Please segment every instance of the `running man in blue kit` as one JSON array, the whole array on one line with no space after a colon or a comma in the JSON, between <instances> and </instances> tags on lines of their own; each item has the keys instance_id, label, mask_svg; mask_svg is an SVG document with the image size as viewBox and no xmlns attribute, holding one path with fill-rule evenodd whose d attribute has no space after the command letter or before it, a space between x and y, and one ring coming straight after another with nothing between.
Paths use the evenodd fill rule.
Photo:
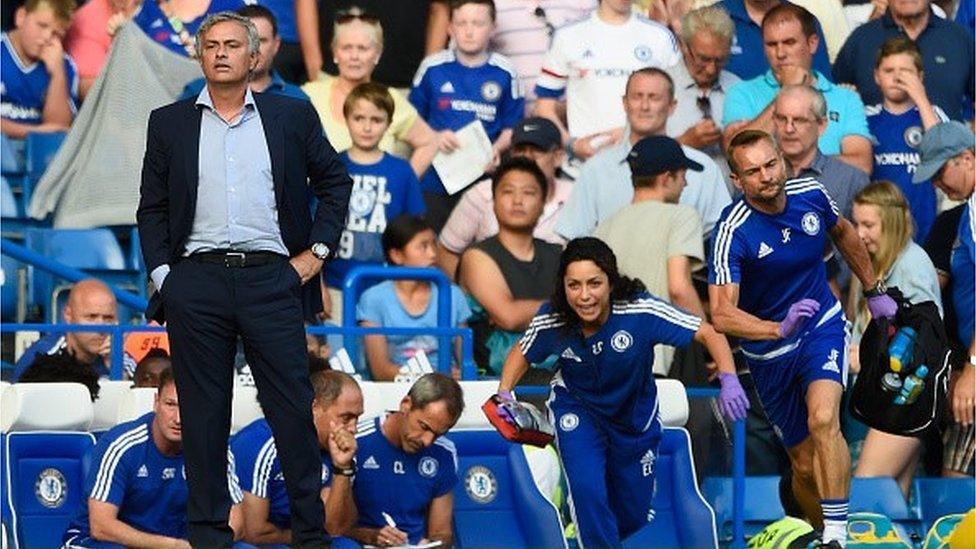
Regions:
<instances>
[{"instance_id":1,"label":"running man in blue kit","mask_svg":"<svg viewBox=\"0 0 976 549\"><path fill-rule=\"evenodd\" d=\"M541 307L518 344L512 348L506 360L499 385L498 398L513 401L512 390L531 363L539 364L553 354L559 357L548 403L556 430L556 440L568 482L572 513L583 549L621 547L621 542L653 520L654 465L662 430L653 371L654 345L660 343L684 347L694 339L705 346L717 365L721 384L720 409L732 419L744 418L749 404L736 376L728 343L710 324L649 294L640 281L620 275L612 249L599 239L588 237L571 240L562 254L553 298Z\"/></svg>"},{"instance_id":2,"label":"running man in blue kit","mask_svg":"<svg viewBox=\"0 0 976 549\"><path fill-rule=\"evenodd\" d=\"M864 286L871 317L893 317L897 307L873 272L867 251L849 221L842 216L822 185L813 178L788 179L782 154L771 136L762 131L748 130L735 135L726 151L732 170L731 179L744 196L726 208L714 230L712 257L709 266L709 292L713 322L719 331L742 339L741 346L767 416L788 450L792 466L792 489L809 520L823 523L822 545L845 546L851 459L839 425L840 404L847 374L847 325L840 304L828 286L822 257L830 238Z\"/></svg>"}]
</instances>

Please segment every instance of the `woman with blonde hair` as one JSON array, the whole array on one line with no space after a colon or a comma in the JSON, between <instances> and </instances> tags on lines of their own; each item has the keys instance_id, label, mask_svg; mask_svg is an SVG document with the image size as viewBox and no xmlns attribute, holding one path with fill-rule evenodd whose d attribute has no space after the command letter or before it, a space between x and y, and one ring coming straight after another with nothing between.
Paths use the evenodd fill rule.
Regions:
<instances>
[{"instance_id":1,"label":"woman with blonde hair","mask_svg":"<svg viewBox=\"0 0 976 549\"><path fill-rule=\"evenodd\" d=\"M331 46L335 64L338 68L338 77L321 72L317 80L305 84L301 88L309 97L320 117L328 140L337 151L343 151L352 145L343 112L343 105L350 91L361 83L369 82L383 51L383 30L378 18L354 7L336 14ZM395 88L389 88L394 101L394 114L387 132L380 141L379 148L385 152L396 154L412 149L409 161L418 178L427 170L440 145L439 135L420 117L403 92Z\"/></svg>"},{"instance_id":2,"label":"woman with blonde hair","mask_svg":"<svg viewBox=\"0 0 976 549\"><path fill-rule=\"evenodd\" d=\"M870 255L874 272L879 273L888 287L897 287L908 302L915 303L934 301L942 314L942 305L935 267L923 249L913 242L914 224L907 201L897 186L889 181L878 181L867 186L854 197L853 219L858 235L864 243ZM856 477L889 476L895 478L907 500L915 470L918 464L924 441L918 438L893 435L870 428L867 434L855 473ZM858 342L870 318L857 280L851 286L851 304L855 311L854 340ZM851 346L851 365L858 364L858 345Z\"/></svg>"}]
</instances>

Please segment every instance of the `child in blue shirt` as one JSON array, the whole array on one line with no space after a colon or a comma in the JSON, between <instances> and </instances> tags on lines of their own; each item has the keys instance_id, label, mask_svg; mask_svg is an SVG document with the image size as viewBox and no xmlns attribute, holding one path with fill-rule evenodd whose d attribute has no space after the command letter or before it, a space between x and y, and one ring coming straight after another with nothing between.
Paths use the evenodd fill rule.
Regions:
<instances>
[{"instance_id":1,"label":"child in blue shirt","mask_svg":"<svg viewBox=\"0 0 976 549\"><path fill-rule=\"evenodd\" d=\"M905 196L915 223L914 242L924 243L937 214L937 199L934 186L930 180L915 184L911 181L919 161L918 147L924 131L940 122L948 119L943 111L930 103L923 84L923 71L922 56L915 42L905 36L897 36L884 42L879 52L875 70L875 79L883 95L883 103L867 107L866 112L869 128L875 140L873 179L893 181Z\"/></svg>"},{"instance_id":2,"label":"child in blue shirt","mask_svg":"<svg viewBox=\"0 0 976 549\"><path fill-rule=\"evenodd\" d=\"M357 308L357 321L364 327L392 326L397 327L435 327L437 323L437 306L438 288L427 281L413 280L384 281L362 293ZM409 267L432 267L436 262L437 246L435 233L423 218L405 215L394 219L383 234L383 249L390 264ZM400 366L422 351L433 364L437 364L438 338L431 336L395 336L371 335L364 338L369 371L363 375L378 381L391 381L398 374ZM460 288L452 284L451 291L452 327L463 327L472 313Z\"/></svg>"},{"instance_id":3,"label":"child in blue shirt","mask_svg":"<svg viewBox=\"0 0 976 549\"><path fill-rule=\"evenodd\" d=\"M353 181L345 229L342 233L336 259L327 263L325 270L326 285L331 289L332 312L338 312L336 298L346 275L353 267L360 265L382 265L384 256L381 239L389 220L403 214L421 215L425 212L419 181L408 162L381 150L379 144L388 128L394 112L394 102L386 87L377 83L367 82L357 86L348 95L342 107L353 145L339 155ZM336 314L332 314L334 320L340 317Z\"/></svg>"},{"instance_id":4,"label":"child in blue shirt","mask_svg":"<svg viewBox=\"0 0 976 549\"><path fill-rule=\"evenodd\" d=\"M72 0L29 0L17 9L15 17L16 28L2 35L0 47L0 132L8 138L23 139L32 131L65 131L70 125L77 110L78 96L78 76L74 61L63 51L62 38L71 21L75 5Z\"/></svg>"},{"instance_id":5,"label":"child in blue shirt","mask_svg":"<svg viewBox=\"0 0 976 549\"><path fill-rule=\"evenodd\" d=\"M452 3L449 28L454 47L427 57L420 65L408 98L423 119L435 130L459 130L474 120L480 120L489 139L494 143L495 159L509 146L512 126L522 118L524 111L524 100L515 68L506 57L488 51L488 44L495 27L495 8L492 0L464 0ZM435 170L428 170L422 180L423 191L442 197L445 191ZM443 132L442 148L456 148L457 142L449 132Z\"/></svg>"}]
</instances>

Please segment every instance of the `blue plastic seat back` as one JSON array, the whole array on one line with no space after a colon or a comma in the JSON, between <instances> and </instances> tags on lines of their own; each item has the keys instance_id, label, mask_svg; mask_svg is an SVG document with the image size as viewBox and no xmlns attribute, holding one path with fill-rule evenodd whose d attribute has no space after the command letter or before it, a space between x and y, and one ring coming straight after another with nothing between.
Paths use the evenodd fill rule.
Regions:
<instances>
[{"instance_id":1,"label":"blue plastic seat back","mask_svg":"<svg viewBox=\"0 0 976 549\"><path fill-rule=\"evenodd\" d=\"M750 476L745 478L744 519L744 530L747 537L755 535L770 524L784 517L785 513L781 504L778 491L779 476ZM720 538L724 541L731 541L733 529L733 485L731 477L707 477L703 483L703 491L707 500L715 511Z\"/></svg>"},{"instance_id":2,"label":"blue plastic seat back","mask_svg":"<svg viewBox=\"0 0 976 549\"><path fill-rule=\"evenodd\" d=\"M24 246L53 260L78 269L97 272L101 275L126 269L125 257L120 245L111 230L102 228L94 229L26 229ZM53 304L50 303L55 285L55 277L41 269L29 265L28 272L29 298L32 304L40 305L49 313ZM131 273L126 272L124 279L132 279Z\"/></svg>"},{"instance_id":3,"label":"blue plastic seat back","mask_svg":"<svg viewBox=\"0 0 976 549\"><path fill-rule=\"evenodd\" d=\"M0 319L7 322L11 322L15 321L17 307L18 291L18 273L22 266L20 262L3 254L0 258L0 270L2 270L2 276L0 276Z\"/></svg>"},{"instance_id":4,"label":"blue plastic seat back","mask_svg":"<svg viewBox=\"0 0 976 549\"><path fill-rule=\"evenodd\" d=\"M0 217L7 218L15 218L19 217L19 211L16 198L9 182L6 177L0 176Z\"/></svg>"},{"instance_id":5,"label":"blue plastic seat back","mask_svg":"<svg viewBox=\"0 0 976 549\"><path fill-rule=\"evenodd\" d=\"M696 480L688 433L683 428L664 428L658 454L654 464L656 488L652 504L654 519L650 524L628 538L624 543L626 548L662 547L718 548L714 512L700 492Z\"/></svg>"},{"instance_id":6,"label":"blue plastic seat back","mask_svg":"<svg viewBox=\"0 0 976 549\"><path fill-rule=\"evenodd\" d=\"M84 480L89 468L94 439L91 434L82 432L19 432L3 435L4 471L3 479L4 517L18 548L60 547L62 535L80 506L85 503Z\"/></svg>"},{"instance_id":7,"label":"blue plastic seat back","mask_svg":"<svg viewBox=\"0 0 976 549\"><path fill-rule=\"evenodd\" d=\"M521 448L506 441L493 430L451 432L447 437L454 442L458 453L460 481L454 492L454 524L456 545L463 548L541 547L553 548L566 547L558 511L537 489Z\"/></svg>"},{"instance_id":8,"label":"blue plastic seat back","mask_svg":"<svg viewBox=\"0 0 976 549\"><path fill-rule=\"evenodd\" d=\"M853 478L851 485L850 512L870 512L882 514L895 521L907 521L915 519L896 481L889 477L874 477L872 478Z\"/></svg>"},{"instance_id":9,"label":"blue plastic seat back","mask_svg":"<svg viewBox=\"0 0 976 549\"><path fill-rule=\"evenodd\" d=\"M965 513L976 506L976 478L917 478L917 493L922 520L924 521L926 530L939 518L948 514Z\"/></svg>"},{"instance_id":10,"label":"blue plastic seat back","mask_svg":"<svg viewBox=\"0 0 976 549\"><path fill-rule=\"evenodd\" d=\"M44 133L29 133L26 139L25 159L28 178L33 182L37 182L46 170L57 153L67 136L67 132L46 132Z\"/></svg>"}]
</instances>

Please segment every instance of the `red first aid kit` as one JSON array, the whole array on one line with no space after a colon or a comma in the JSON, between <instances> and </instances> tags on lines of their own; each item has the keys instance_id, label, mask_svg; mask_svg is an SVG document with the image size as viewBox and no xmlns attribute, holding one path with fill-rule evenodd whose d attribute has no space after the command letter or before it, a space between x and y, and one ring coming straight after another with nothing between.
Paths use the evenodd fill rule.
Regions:
<instances>
[{"instance_id":1,"label":"red first aid kit","mask_svg":"<svg viewBox=\"0 0 976 549\"><path fill-rule=\"evenodd\" d=\"M506 401L497 395L493 395L483 404L482 409L489 421L506 440L521 444L528 444L544 448L554 440L554 429L537 408L531 404L522 402Z\"/></svg>"}]
</instances>

